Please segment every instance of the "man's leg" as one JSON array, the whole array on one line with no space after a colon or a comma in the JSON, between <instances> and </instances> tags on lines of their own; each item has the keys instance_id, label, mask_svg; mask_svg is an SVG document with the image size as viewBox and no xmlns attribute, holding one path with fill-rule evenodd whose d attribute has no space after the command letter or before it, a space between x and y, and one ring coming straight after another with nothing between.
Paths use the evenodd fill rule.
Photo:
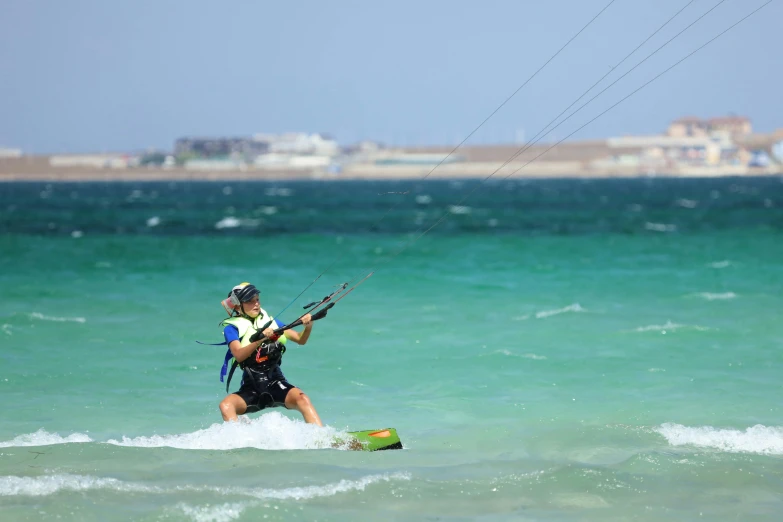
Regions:
<instances>
[{"instance_id":1,"label":"man's leg","mask_svg":"<svg viewBox=\"0 0 783 522\"><path fill-rule=\"evenodd\" d=\"M230 394L223 399L219 406L224 421L234 421L238 420L238 415L241 415L245 413L247 409L247 404L238 394Z\"/></svg>"},{"instance_id":2,"label":"man's leg","mask_svg":"<svg viewBox=\"0 0 783 522\"><path fill-rule=\"evenodd\" d=\"M313 423L319 426L323 426L322 422L308 396L298 388L292 388L287 394L285 400L285 406L289 409L295 409L301 413L306 423Z\"/></svg>"}]
</instances>

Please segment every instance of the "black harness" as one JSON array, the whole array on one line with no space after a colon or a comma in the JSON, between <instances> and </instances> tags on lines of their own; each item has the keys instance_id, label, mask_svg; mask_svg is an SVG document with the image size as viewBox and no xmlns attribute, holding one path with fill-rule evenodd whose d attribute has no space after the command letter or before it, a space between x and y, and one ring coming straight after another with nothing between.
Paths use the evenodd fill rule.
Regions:
<instances>
[{"instance_id":1,"label":"black harness","mask_svg":"<svg viewBox=\"0 0 783 522\"><path fill-rule=\"evenodd\" d=\"M266 372L280 366L282 360L282 356L286 350L286 346L278 341L263 344L252 354L240 363L235 359L229 372L227 377L226 388L226 392L229 393L229 388L232 377L237 367L243 369L248 368L260 373Z\"/></svg>"}]
</instances>

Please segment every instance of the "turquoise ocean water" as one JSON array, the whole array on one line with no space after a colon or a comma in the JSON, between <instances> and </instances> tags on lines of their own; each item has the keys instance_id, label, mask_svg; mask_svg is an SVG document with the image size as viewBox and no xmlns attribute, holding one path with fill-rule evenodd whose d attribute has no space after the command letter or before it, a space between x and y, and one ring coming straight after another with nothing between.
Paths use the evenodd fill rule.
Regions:
<instances>
[{"instance_id":1,"label":"turquoise ocean water","mask_svg":"<svg viewBox=\"0 0 783 522\"><path fill-rule=\"evenodd\" d=\"M780 520L783 515L783 296L783 182L779 178L691 180L520 181L489 184L469 195L478 182L358 183L184 183L4 184L0 195L0 520L563 520ZM298 414L277 409L223 425L217 406L225 392L217 377L225 349L194 342L220 342L221 300L235 283L249 279L262 289L262 305L275 314L317 279L280 318L291 322L305 303L322 298L338 284L377 270L316 324L309 344L288 350L282 367L290 381L308 392L328 428L305 426ZM329 442L342 431L396 427L406 449L372 453L332 449ZM441 215L448 216L440 226L416 240Z\"/></svg>"}]
</instances>

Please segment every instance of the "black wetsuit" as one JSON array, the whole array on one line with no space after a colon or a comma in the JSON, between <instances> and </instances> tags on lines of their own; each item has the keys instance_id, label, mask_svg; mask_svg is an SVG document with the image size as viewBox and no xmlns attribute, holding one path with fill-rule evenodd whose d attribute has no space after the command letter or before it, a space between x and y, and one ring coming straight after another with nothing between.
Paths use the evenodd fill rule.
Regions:
<instances>
[{"instance_id":1,"label":"black wetsuit","mask_svg":"<svg viewBox=\"0 0 783 522\"><path fill-rule=\"evenodd\" d=\"M236 392L247 404L247 413L253 413L271 407L285 406L285 399L289 391L296 387L287 381L280 367L282 357L282 353L286 348L280 343L281 351L276 357L265 360L259 362L258 352L254 352L239 365L244 370L240 389Z\"/></svg>"}]
</instances>

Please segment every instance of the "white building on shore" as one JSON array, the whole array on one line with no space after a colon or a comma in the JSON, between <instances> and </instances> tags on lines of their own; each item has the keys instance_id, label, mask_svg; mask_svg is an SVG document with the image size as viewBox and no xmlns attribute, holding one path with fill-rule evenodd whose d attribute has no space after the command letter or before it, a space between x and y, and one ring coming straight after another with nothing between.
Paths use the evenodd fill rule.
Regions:
<instances>
[{"instance_id":1,"label":"white building on shore","mask_svg":"<svg viewBox=\"0 0 783 522\"><path fill-rule=\"evenodd\" d=\"M272 134L257 134L253 136L253 140L257 142L263 142L267 144L269 153L277 153L302 155L335 156L339 154L340 150L339 144L334 140L321 134L293 133L285 133L280 135Z\"/></svg>"},{"instance_id":2,"label":"white building on shore","mask_svg":"<svg viewBox=\"0 0 783 522\"><path fill-rule=\"evenodd\" d=\"M0 158L20 158L23 154L21 149L11 148L6 148L0 147Z\"/></svg>"}]
</instances>

